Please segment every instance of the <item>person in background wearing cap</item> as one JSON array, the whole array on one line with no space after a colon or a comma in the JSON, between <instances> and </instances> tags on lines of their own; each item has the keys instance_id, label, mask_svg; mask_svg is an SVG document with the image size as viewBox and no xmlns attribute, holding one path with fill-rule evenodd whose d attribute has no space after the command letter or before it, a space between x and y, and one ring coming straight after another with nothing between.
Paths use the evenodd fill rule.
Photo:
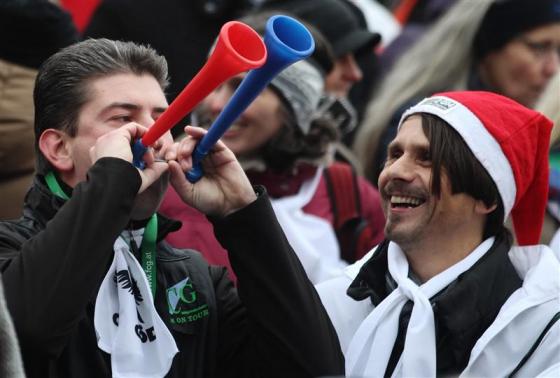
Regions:
<instances>
[{"instance_id":1,"label":"person in background wearing cap","mask_svg":"<svg viewBox=\"0 0 560 378\"><path fill-rule=\"evenodd\" d=\"M325 77L313 57L325 57L328 44L311 28L316 44L314 55L309 60L297 62L281 71L238 118L221 139L237 156L252 184L265 186L272 199L272 204L281 225L312 283L317 283L340 274L347 263L341 256L341 247L334 228L334 215L324 171L332 164L332 143L337 140L339 133L334 124L319 108L319 102L324 93ZM227 255L213 236L211 224L198 212L185 206L174 192L169 190L161 207L163 213L176 219L182 220L185 225L180 231L169 236L168 240L173 245L184 247L197 247L209 261L216 264L229 266ZM357 177L357 188L361 209L361 215L369 232L352 262L363 255L383 238L384 219L378 191L362 177ZM195 112L195 119L200 126L208 127L222 111L245 74L241 74L224 83L205 98ZM262 34L270 12L261 12L240 19ZM355 224L356 234L361 225Z\"/></svg>"},{"instance_id":2,"label":"person in background wearing cap","mask_svg":"<svg viewBox=\"0 0 560 378\"><path fill-rule=\"evenodd\" d=\"M376 183L382 168L387 146L396 134L396 127L403 111L426 96L439 91L464 89L473 90L486 90L502 94L528 107L532 108L548 83L560 67L560 0L461 0L456 2L420 40L402 56L374 93L365 115L354 140L353 149L364 169L365 175Z\"/></svg>"},{"instance_id":3,"label":"person in background wearing cap","mask_svg":"<svg viewBox=\"0 0 560 378\"><path fill-rule=\"evenodd\" d=\"M538 245L548 192L548 146L552 124L546 117L503 96L489 92L464 91L443 93L427 98L404 113L396 136L389 146L386 162L378 182L387 220L385 226L386 239L361 260L347 268L344 275L318 285L317 289L337 331L345 357L347 375L359 377L387 376L408 377L460 376L465 377L535 377L544 371L551 376L560 373L560 282L558 278L560 263L556 254L548 246ZM519 246L512 246L512 235L503 222L511 213Z\"/></svg>"},{"instance_id":4,"label":"person in background wearing cap","mask_svg":"<svg viewBox=\"0 0 560 378\"><path fill-rule=\"evenodd\" d=\"M335 58L334 68L327 70L325 92L331 96L325 98L322 106L329 107L337 120L344 137L350 133L357 125L362 103L365 105L370 90L367 90L364 95L349 100L350 91L358 83L364 81L371 85L373 80L368 74L373 74L375 59L374 49L381 39L380 34L369 31L363 14L357 6L346 0L268 0L261 6L265 9L272 10L287 10L299 18L316 27L332 46ZM358 61L368 63L363 67L359 66ZM364 78L364 69L368 75ZM357 113L355 108L359 108Z\"/></svg>"}]
</instances>

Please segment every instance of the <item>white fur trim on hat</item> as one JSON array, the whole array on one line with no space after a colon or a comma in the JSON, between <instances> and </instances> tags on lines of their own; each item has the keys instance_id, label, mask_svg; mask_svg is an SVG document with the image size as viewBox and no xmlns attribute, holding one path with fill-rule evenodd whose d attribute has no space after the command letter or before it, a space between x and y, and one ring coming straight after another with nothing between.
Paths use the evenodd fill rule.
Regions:
<instances>
[{"instance_id":1,"label":"white fur trim on hat","mask_svg":"<svg viewBox=\"0 0 560 378\"><path fill-rule=\"evenodd\" d=\"M487 171L495 183L502 199L504 207L504 215L506 219L515 202L516 194L516 185L514 175L509 162L500 145L488 131L477 117L467 107L449 97L441 96L428 97L404 112L399 123L399 129L405 119L411 115L419 113L426 113L434 115L442 119L454 128L461 136L475 156Z\"/></svg>"}]
</instances>

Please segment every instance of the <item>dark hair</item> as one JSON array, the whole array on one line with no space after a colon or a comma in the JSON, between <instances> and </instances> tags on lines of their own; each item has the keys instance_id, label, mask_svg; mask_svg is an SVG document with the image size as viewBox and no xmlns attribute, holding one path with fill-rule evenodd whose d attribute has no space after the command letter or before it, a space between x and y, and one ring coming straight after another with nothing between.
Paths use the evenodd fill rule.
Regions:
<instances>
[{"instance_id":1,"label":"dark hair","mask_svg":"<svg viewBox=\"0 0 560 378\"><path fill-rule=\"evenodd\" d=\"M274 137L271 138L262 148L261 155L267 166L276 171L284 171L291 168L299 160L313 160L321 158L326 154L331 143L339 138L339 132L332 120L325 116L321 116L313 120L308 133L305 135L297 125L293 112L282 101L279 110L283 125Z\"/></svg>"},{"instance_id":2,"label":"dark hair","mask_svg":"<svg viewBox=\"0 0 560 378\"><path fill-rule=\"evenodd\" d=\"M52 168L38 148L38 141L43 131L50 128L62 130L71 136L75 136L77 132L79 114L84 104L90 100L90 96L88 84L94 79L119 73L150 74L156 79L163 90L168 86L168 70L165 58L148 46L143 46L130 42L114 41L107 39L89 39L70 46L53 55L41 65L36 79L34 91L35 119L35 143L37 166L37 171L43 174Z\"/></svg>"},{"instance_id":3,"label":"dark hair","mask_svg":"<svg viewBox=\"0 0 560 378\"><path fill-rule=\"evenodd\" d=\"M486 170L474 155L457 131L440 118L434 115L424 113L420 113L423 131L430 143L429 151L432 164L431 191L438 199L441 194L441 174L444 169L449 180L452 194L465 193L477 200L481 200L488 206L497 205L496 209L487 216L483 235L484 239L504 232L509 233L504 225L504 206L497 188L493 180Z\"/></svg>"}]
</instances>

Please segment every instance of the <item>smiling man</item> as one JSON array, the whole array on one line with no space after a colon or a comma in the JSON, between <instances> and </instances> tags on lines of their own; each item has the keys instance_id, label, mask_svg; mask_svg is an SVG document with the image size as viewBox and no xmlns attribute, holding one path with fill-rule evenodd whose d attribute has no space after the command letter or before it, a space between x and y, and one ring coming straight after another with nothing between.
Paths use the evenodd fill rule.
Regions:
<instances>
[{"instance_id":1,"label":"smiling man","mask_svg":"<svg viewBox=\"0 0 560 378\"><path fill-rule=\"evenodd\" d=\"M548 188L548 162L547 155L551 122L541 115L499 95L486 92L450 92L425 99L404 113L397 135L390 145L379 183L386 219L385 229L386 239L358 262L348 268L343 276L318 285L319 293L337 331L346 360L346 374L353 376L435 377L440 375L489 376L534 376L560 370L560 314L560 283L558 279L560 264L554 252L545 246L530 246L538 243L543 221ZM503 222L511 213L517 239L522 247L512 246L512 237Z\"/></svg>"}]
</instances>

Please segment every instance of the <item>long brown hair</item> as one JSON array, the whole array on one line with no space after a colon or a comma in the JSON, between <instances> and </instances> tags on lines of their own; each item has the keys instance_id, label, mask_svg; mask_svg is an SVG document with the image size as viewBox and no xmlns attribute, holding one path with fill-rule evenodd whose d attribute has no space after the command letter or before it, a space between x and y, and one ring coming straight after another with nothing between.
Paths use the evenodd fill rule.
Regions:
<instances>
[{"instance_id":1,"label":"long brown hair","mask_svg":"<svg viewBox=\"0 0 560 378\"><path fill-rule=\"evenodd\" d=\"M483 237L485 239L491 236L495 236L504 232L509 233L504 225L504 207L498 190L492 178L475 156L461 137L453 128L440 118L434 115L424 113L420 113L423 131L430 143L429 151L432 164L431 191L438 199L441 194L441 176L444 172L449 179L452 194L465 193L477 200L482 200L486 206L498 205L496 209L487 216Z\"/></svg>"}]
</instances>

